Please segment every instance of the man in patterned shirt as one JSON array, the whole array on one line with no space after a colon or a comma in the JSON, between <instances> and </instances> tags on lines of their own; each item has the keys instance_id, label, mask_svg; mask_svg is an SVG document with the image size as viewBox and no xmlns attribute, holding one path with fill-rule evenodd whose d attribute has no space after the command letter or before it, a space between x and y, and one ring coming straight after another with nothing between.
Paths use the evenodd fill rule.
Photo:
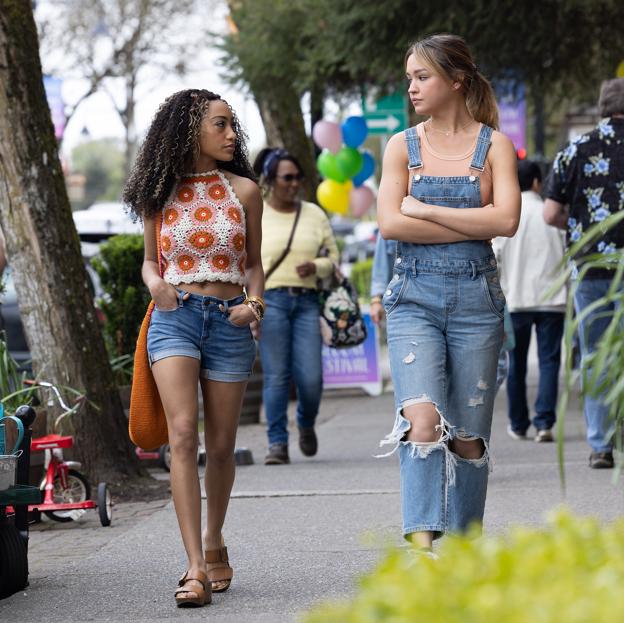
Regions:
<instances>
[{"instance_id":1,"label":"man in patterned shirt","mask_svg":"<svg viewBox=\"0 0 624 623\"><path fill-rule=\"evenodd\" d=\"M567 230L568 246L577 241L588 228L624 208L624 79L620 78L603 82L598 105L602 119L594 130L573 140L556 156L545 192L544 220L549 224ZM591 468L613 468L613 438L614 426L608 415L608 409L600 397L584 396L584 411L587 428L587 439L592 450L589 461ZM606 294L614 271L602 268L589 270L575 293L575 308L578 313ZM579 330L581 356L584 360L592 351L611 321L610 315L600 316L606 312L614 312L611 305L596 309L581 322ZM598 253L611 254L624 247L624 222L620 223L606 232L590 247L584 249L583 254Z\"/></svg>"}]
</instances>

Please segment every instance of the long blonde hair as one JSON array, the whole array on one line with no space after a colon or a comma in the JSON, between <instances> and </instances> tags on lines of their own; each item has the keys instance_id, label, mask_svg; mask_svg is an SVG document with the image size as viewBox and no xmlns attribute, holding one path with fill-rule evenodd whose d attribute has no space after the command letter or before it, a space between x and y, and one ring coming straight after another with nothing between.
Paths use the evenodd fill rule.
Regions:
<instances>
[{"instance_id":1,"label":"long blonde hair","mask_svg":"<svg viewBox=\"0 0 624 623\"><path fill-rule=\"evenodd\" d=\"M474 119L497 130L499 123L498 109L493 89L490 83L477 68L469 48L464 39L456 35L448 34L436 34L411 44L406 52L405 61L413 54L420 57L436 72L450 80L461 82L468 111Z\"/></svg>"}]
</instances>

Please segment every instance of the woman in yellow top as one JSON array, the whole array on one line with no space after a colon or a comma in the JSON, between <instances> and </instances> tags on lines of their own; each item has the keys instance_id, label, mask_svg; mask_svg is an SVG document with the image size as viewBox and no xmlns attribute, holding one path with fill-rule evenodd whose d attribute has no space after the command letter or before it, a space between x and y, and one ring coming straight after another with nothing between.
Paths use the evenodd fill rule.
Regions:
<instances>
[{"instance_id":1,"label":"woman in yellow top","mask_svg":"<svg viewBox=\"0 0 624 623\"><path fill-rule=\"evenodd\" d=\"M297 159L285 150L266 148L259 153L254 164L254 169L266 194L262 220L263 236L261 254L267 277L265 294L266 308L259 343L264 376L263 398L266 412L269 450L265 460L266 465L289 464L287 417L290 383L294 381L297 391L297 423L299 431L299 447L305 456L316 455L318 445L314 427L322 392L321 340L316 280L330 275L338 258L336 243L327 216L319 206L299 199L303 170ZM294 227L294 233L288 253L284 257ZM325 257L318 257L323 249Z\"/></svg>"}]
</instances>

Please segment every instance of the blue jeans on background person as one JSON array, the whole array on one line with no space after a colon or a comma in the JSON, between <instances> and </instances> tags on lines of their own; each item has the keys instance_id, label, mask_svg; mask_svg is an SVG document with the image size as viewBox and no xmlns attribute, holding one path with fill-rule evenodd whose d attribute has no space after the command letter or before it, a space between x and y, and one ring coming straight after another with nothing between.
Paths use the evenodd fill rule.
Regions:
<instances>
[{"instance_id":1,"label":"blue jeans on background person","mask_svg":"<svg viewBox=\"0 0 624 623\"><path fill-rule=\"evenodd\" d=\"M288 421L287 414L291 381L295 384L297 391L297 423L300 429L314 427L319 408L323 386L318 295L316 290L274 288L265 291L266 311L262 324L259 344L263 373L263 393L269 445L288 443Z\"/></svg>"},{"instance_id":2,"label":"blue jeans on background person","mask_svg":"<svg viewBox=\"0 0 624 623\"><path fill-rule=\"evenodd\" d=\"M594 452L610 452L613 447L614 422L609 418L608 408L602 401L603 395L597 397L584 395L584 413L587 429L587 441ZM615 304L610 304L596 309L580 322L579 331L579 338L581 354L581 365L584 374L591 374L591 369L585 363L587 356L594 351L598 342L611 322L611 315L615 310ZM575 307L577 315L596 300L605 296L611 284L611 279L607 278L583 279L578 285L575 295Z\"/></svg>"},{"instance_id":3,"label":"blue jeans on background person","mask_svg":"<svg viewBox=\"0 0 624 623\"><path fill-rule=\"evenodd\" d=\"M539 369L539 380L535 407L536 415L533 420L533 424L537 430L547 430L552 428L556 420L556 409L558 393L558 382L561 354L561 343L563 332L565 314L561 312L533 311L511 312L515 341L515 348L509 352L509 368L507 380L508 414L512 430L520 434L525 434L531 423L528 406L526 386L527 360L532 328L535 324L537 338Z\"/></svg>"}]
</instances>

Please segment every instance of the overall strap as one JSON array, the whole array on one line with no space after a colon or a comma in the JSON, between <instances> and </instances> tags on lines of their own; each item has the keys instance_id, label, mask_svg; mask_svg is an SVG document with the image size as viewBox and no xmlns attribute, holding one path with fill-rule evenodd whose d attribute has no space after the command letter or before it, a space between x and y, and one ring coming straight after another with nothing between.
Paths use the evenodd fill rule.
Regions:
<instances>
[{"instance_id":1,"label":"overall strap","mask_svg":"<svg viewBox=\"0 0 624 623\"><path fill-rule=\"evenodd\" d=\"M482 126L478 137L476 146L470 168L483 172L485 166L485 162L488 150L491 143L491 136L493 131L491 127L482 124Z\"/></svg>"},{"instance_id":2,"label":"overall strap","mask_svg":"<svg viewBox=\"0 0 624 623\"><path fill-rule=\"evenodd\" d=\"M407 145L409 162L408 167L410 169L422 168L423 165L421 157L420 146L420 140L415 126L407 129L404 134Z\"/></svg>"}]
</instances>

